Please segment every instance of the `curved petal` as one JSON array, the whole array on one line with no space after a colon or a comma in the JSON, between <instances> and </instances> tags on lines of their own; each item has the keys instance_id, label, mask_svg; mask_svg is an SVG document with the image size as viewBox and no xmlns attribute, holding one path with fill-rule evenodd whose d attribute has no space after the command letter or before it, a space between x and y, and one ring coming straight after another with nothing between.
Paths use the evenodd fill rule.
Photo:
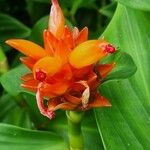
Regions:
<instances>
[{"instance_id":1,"label":"curved petal","mask_svg":"<svg viewBox=\"0 0 150 150\"><path fill-rule=\"evenodd\" d=\"M51 31L46 30L45 29L43 33L44 41L44 47L46 52L51 56L55 55L54 54L54 51L55 49L53 45L55 45L52 43L56 43L57 39L55 39L55 37L49 32Z\"/></svg>"},{"instance_id":2,"label":"curved petal","mask_svg":"<svg viewBox=\"0 0 150 150\"><path fill-rule=\"evenodd\" d=\"M82 103L82 99L71 95L72 94L65 94L64 97L67 101L73 104L78 105Z\"/></svg>"},{"instance_id":3,"label":"curved petal","mask_svg":"<svg viewBox=\"0 0 150 150\"><path fill-rule=\"evenodd\" d=\"M66 64L62 66L59 72L57 72L54 76L47 79L48 83L53 83L51 84L58 82L65 82L71 80L71 79L73 75L72 70L69 64Z\"/></svg>"},{"instance_id":4,"label":"curved petal","mask_svg":"<svg viewBox=\"0 0 150 150\"><path fill-rule=\"evenodd\" d=\"M84 27L80 32L75 41L75 45L78 45L84 42L88 39L88 28L86 27Z\"/></svg>"},{"instance_id":5,"label":"curved petal","mask_svg":"<svg viewBox=\"0 0 150 150\"><path fill-rule=\"evenodd\" d=\"M44 96L50 97L51 98L52 97L59 96L63 94L67 91L69 85L67 84L69 83L58 83L52 84L44 83L39 86L41 87L39 87Z\"/></svg>"},{"instance_id":6,"label":"curved petal","mask_svg":"<svg viewBox=\"0 0 150 150\"><path fill-rule=\"evenodd\" d=\"M36 59L36 60L41 58L47 56L47 54L43 48L36 44L32 42L27 40L15 39L10 39L12 40L7 40L6 42L7 44L21 52L27 56L32 57L30 58Z\"/></svg>"},{"instance_id":7,"label":"curved petal","mask_svg":"<svg viewBox=\"0 0 150 150\"><path fill-rule=\"evenodd\" d=\"M99 73L102 78L105 78L112 70L115 66L115 63L111 63L113 64L101 64L97 66L96 67L97 72Z\"/></svg>"},{"instance_id":8,"label":"curved petal","mask_svg":"<svg viewBox=\"0 0 150 150\"><path fill-rule=\"evenodd\" d=\"M72 66L76 68L81 68L92 64L95 63L102 58L108 54L108 52L104 51L103 47L108 44L106 41L102 40L91 40L87 41L77 46L70 54L69 61Z\"/></svg>"},{"instance_id":9,"label":"curved petal","mask_svg":"<svg viewBox=\"0 0 150 150\"><path fill-rule=\"evenodd\" d=\"M48 106L48 110L55 111L59 109L67 110L71 110L75 108L77 106L73 104L68 102L64 102L60 99L62 98L54 98L50 100L49 99Z\"/></svg>"},{"instance_id":10,"label":"curved petal","mask_svg":"<svg viewBox=\"0 0 150 150\"><path fill-rule=\"evenodd\" d=\"M33 70L34 76L36 80L36 74L38 70L41 70L46 73L47 77L51 77L52 76L57 72L59 71L61 67L61 63L60 59L59 59L55 57L45 57L41 59L34 65Z\"/></svg>"},{"instance_id":11,"label":"curved petal","mask_svg":"<svg viewBox=\"0 0 150 150\"><path fill-rule=\"evenodd\" d=\"M62 38L65 43L66 43L70 50L71 49L75 46L74 45L73 36L71 31L70 31L69 27L65 26L64 33Z\"/></svg>"},{"instance_id":12,"label":"curved petal","mask_svg":"<svg viewBox=\"0 0 150 150\"><path fill-rule=\"evenodd\" d=\"M93 69L93 65L89 65L91 66L87 66L79 69L73 68L73 75L75 79L79 80L83 80L87 79L89 74L92 70Z\"/></svg>"},{"instance_id":13,"label":"curved petal","mask_svg":"<svg viewBox=\"0 0 150 150\"><path fill-rule=\"evenodd\" d=\"M25 75L21 77L21 80L25 82L25 81L34 80L33 74L31 73L27 73L29 74L25 74Z\"/></svg>"},{"instance_id":14,"label":"curved petal","mask_svg":"<svg viewBox=\"0 0 150 150\"><path fill-rule=\"evenodd\" d=\"M73 37L74 41L76 40L79 34L79 29L76 27L74 27L72 33L73 33Z\"/></svg>"},{"instance_id":15,"label":"curved petal","mask_svg":"<svg viewBox=\"0 0 150 150\"><path fill-rule=\"evenodd\" d=\"M54 111L48 110L48 109L46 106L45 108L43 96L39 89L38 90L36 94L37 104L41 114L49 118L50 119L54 118L55 115Z\"/></svg>"},{"instance_id":16,"label":"curved petal","mask_svg":"<svg viewBox=\"0 0 150 150\"><path fill-rule=\"evenodd\" d=\"M95 99L91 102L90 102L88 106L91 108L92 107L109 107L112 105L110 103L106 98L102 96L98 93L95 94Z\"/></svg>"},{"instance_id":17,"label":"curved petal","mask_svg":"<svg viewBox=\"0 0 150 150\"><path fill-rule=\"evenodd\" d=\"M36 62L35 60L29 57L20 57L21 62L28 67L28 68L32 70L33 67Z\"/></svg>"},{"instance_id":18,"label":"curved petal","mask_svg":"<svg viewBox=\"0 0 150 150\"><path fill-rule=\"evenodd\" d=\"M29 90L29 91L36 92L37 90L39 82L33 79L28 80L26 79L26 81L24 81L24 83L21 84L21 87L22 87ZM24 79L25 80L25 79Z\"/></svg>"},{"instance_id":19,"label":"curved petal","mask_svg":"<svg viewBox=\"0 0 150 150\"><path fill-rule=\"evenodd\" d=\"M62 61L63 65L64 64L68 63L68 56L70 53L70 49L67 45L66 42L65 44L63 40L59 40L59 42L57 44L57 48L55 52L55 57L59 57Z\"/></svg>"},{"instance_id":20,"label":"curved petal","mask_svg":"<svg viewBox=\"0 0 150 150\"><path fill-rule=\"evenodd\" d=\"M90 89L86 81L79 81L79 83L83 85L85 88L85 90L83 91L81 99L82 99L82 104L83 108L86 108L88 106L90 95Z\"/></svg>"},{"instance_id":21,"label":"curved petal","mask_svg":"<svg viewBox=\"0 0 150 150\"><path fill-rule=\"evenodd\" d=\"M49 30L58 38L60 38L62 35L64 31L64 25L65 23L63 13L59 5L57 0L52 0L52 5L50 13L49 26Z\"/></svg>"}]
</instances>

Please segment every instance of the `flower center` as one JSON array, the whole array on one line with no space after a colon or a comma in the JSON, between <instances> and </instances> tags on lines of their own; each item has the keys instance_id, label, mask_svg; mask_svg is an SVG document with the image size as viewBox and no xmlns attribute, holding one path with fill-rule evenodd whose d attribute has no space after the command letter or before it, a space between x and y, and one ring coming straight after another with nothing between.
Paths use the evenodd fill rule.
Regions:
<instances>
[{"instance_id":1,"label":"flower center","mask_svg":"<svg viewBox=\"0 0 150 150\"><path fill-rule=\"evenodd\" d=\"M42 82L46 79L46 73L43 71L39 69L37 69L35 74L36 80L38 80Z\"/></svg>"},{"instance_id":2,"label":"flower center","mask_svg":"<svg viewBox=\"0 0 150 150\"><path fill-rule=\"evenodd\" d=\"M113 53L117 50L116 49L113 45L109 44L105 45L105 46L104 50L109 53Z\"/></svg>"}]
</instances>

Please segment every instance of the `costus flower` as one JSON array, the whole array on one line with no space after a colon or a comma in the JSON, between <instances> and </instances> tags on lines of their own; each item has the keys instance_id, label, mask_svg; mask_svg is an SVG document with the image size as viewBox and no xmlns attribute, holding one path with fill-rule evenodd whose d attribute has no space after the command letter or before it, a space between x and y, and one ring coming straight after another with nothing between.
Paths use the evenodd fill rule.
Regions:
<instances>
[{"instance_id":1,"label":"costus flower","mask_svg":"<svg viewBox=\"0 0 150 150\"><path fill-rule=\"evenodd\" d=\"M111 106L108 100L104 97L97 91L97 87L101 82L110 72L113 68L115 64L99 64L100 60L108 55L113 53L116 51L115 47L103 39L93 40L88 40L88 29L89 28L85 27L80 31L75 27L72 29L65 25L64 16L60 7L57 0L52 0L52 5L50 13L50 17L48 25L48 29L44 30L43 34L44 44L44 48L32 42L27 40L17 39L11 39L5 42L25 55L26 56L20 58L21 62L27 66L31 71L20 79L24 82L20 85L24 88L28 90L36 93L37 104L39 109L42 114L50 119L54 117L55 111L59 109L68 110L87 110L91 108L107 106Z\"/></svg>"}]
</instances>

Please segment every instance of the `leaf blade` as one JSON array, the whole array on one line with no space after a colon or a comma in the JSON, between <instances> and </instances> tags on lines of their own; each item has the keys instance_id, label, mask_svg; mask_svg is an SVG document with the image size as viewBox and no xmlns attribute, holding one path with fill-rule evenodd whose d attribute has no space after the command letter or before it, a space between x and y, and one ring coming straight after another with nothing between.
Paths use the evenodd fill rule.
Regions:
<instances>
[{"instance_id":1,"label":"leaf blade","mask_svg":"<svg viewBox=\"0 0 150 150\"><path fill-rule=\"evenodd\" d=\"M34 131L21 128L10 125L2 124L0 124L0 148L4 150L6 150L10 149L10 145L12 150L27 150L31 149L42 150L47 150L51 148L51 149L56 150L66 150L66 146L61 138L55 134L50 132Z\"/></svg>"},{"instance_id":2,"label":"leaf blade","mask_svg":"<svg viewBox=\"0 0 150 150\"><path fill-rule=\"evenodd\" d=\"M149 76L150 68L150 62L148 61L150 57L148 50L150 46L150 43L147 36L150 34L149 25L150 24L149 13L136 10L126 7L122 5L118 5L118 7L114 16L106 31L104 33L105 38L122 49L128 53L133 57L134 61L137 66L137 71L135 75L131 79L127 80L119 81L115 83L111 83L109 82L101 87L101 91L105 97L109 99L112 105L112 108L106 109L95 109L95 115L100 134L103 139L103 144L105 145L105 149L114 150L119 150L136 149L145 150L149 149L150 145L149 134L150 136L150 127L149 129L150 121L149 117L150 115L150 93L147 91L150 87L150 80Z\"/></svg>"}]
</instances>

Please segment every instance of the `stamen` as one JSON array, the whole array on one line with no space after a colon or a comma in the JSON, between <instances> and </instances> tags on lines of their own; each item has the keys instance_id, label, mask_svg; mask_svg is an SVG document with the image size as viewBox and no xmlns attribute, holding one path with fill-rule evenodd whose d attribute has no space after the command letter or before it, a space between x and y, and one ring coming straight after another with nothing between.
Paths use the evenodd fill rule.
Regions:
<instances>
[{"instance_id":1,"label":"stamen","mask_svg":"<svg viewBox=\"0 0 150 150\"><path fill-rule=\"evenodd\" d=\"M107 44L106 46L105 44L104 51L105 51L109 53L113 53L117 50L116 49L113 45L109 44Z\"/></svg>"},{"instance_id":2,"label":"stamen","mask_svg":"<svg viewBox=\"0 0 150 150\"><path fill-rule=\"evenodd\" d=\"M35 78L36 76L36 80L38 80L42 82L46 79L46 73L43 71L39 69L36 70Z\"/></svg>"}]
</instances>

